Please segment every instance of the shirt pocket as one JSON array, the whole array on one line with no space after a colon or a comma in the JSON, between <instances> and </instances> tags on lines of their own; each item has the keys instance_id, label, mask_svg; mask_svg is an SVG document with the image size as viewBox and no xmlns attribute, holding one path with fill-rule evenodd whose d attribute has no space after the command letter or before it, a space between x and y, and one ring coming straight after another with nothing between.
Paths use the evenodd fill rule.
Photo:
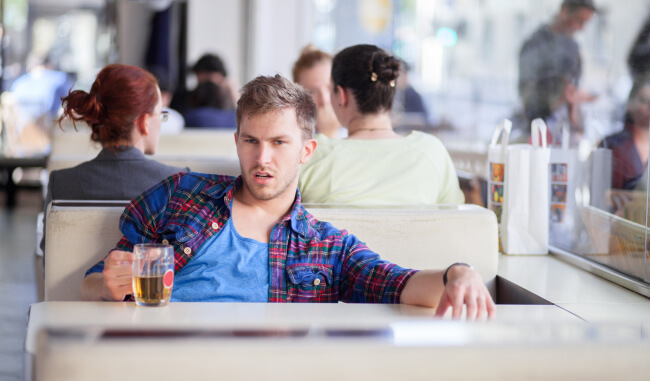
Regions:
<instances>
[{"instance_id":1,"label":"shirt pocket","mask_svg":"<svg viewBox=\"0 0 650 381\"><path fill-rule=\"evenodd\" d=\"M199 227L196 220L184 215L176 215L171 217L164 226L162 226L161 230L157 232L161 238L170 241L174 241L180 243L184 243L193 239L199 232L200 225Z\"/></svg>"},{"instance_id":2,"label":"shirt pocket","mask_svg":"<svg viewBox=\"0 0 650 381\"><path fill-rule=\"evenodd\" d=\"M293 302L337 302L336 296L333 286L333 275L331 266L320 264L295 264L288 265L286 269L288 281L288 301Z\"/></svg>"}]
</instances>

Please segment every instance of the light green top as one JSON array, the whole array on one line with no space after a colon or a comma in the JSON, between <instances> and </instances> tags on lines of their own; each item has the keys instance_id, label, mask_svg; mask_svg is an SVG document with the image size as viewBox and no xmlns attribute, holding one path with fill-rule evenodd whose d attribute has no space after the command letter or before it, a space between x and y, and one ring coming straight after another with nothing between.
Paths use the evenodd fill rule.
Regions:
<instances>
[{"instance_id":1,"label":"light green top","mask_svg":"<svg viewBox=\"0 0 650 381\"><path fill-rule=\"evenodd\" d=\"M321 135L317 135L318 145L313 157L301 169L299 186L303 203L363 204L367 205L460 204L464 203L464 196L460 188L456 172L448 152L440 140L432 135L420 132L413 132L403 138L370 140L350 139L331 139Z\"/></svg>"}]
</instances>

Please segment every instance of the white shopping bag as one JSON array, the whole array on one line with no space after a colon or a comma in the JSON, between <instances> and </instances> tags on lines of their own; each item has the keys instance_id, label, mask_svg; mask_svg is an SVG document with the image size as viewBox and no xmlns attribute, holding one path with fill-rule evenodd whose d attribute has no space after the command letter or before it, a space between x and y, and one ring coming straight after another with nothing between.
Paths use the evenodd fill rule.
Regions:
<instances>
[{"instance_id":1,"label":"white shopping bag","mask_svg":"<svg viewBox=\"0 0 650 381\"><path fill-rule=\"evenodd\" d=\"M488 184L487 189L488 195L487 199L488 203L488 208L494 212L500 226L503 211L505 184L505 165L507 157L507 147L512 126L512 122L507 119L503 119L499 124L495 130L492 138L488 152Z\"/></svg>"},{"instance_id":2,"label":"white shopping bag","mask_svg":"<svg viewBox=\"0 0 650 381\"><path fill-rule=\"evenodd\" d=\"M542 119L534 119L531 124L532 145L528 144L509 145L506 151L503 205L500 234L503 254L547 254L549 238L549 164L550 154L547 144L547 130L546 125Z\"/></svg>"},{"instance_id":3,"label":"white shopping bag","mask_svg":"<svg viewBox=\"0 0 650 381\"><path fill-rule=\"evenodd\" d=\"M564 124L561 129L562 137L561 147L551 146L550 151L549 178L550 205L549 214L549 240L551 244L566 249L571 249L578 239L577 234L577 228L581 223L576 204L576 189L581 166L579 162L577 149L569 148L570 132L570 125Z\"/></svg>"}]
</instances>

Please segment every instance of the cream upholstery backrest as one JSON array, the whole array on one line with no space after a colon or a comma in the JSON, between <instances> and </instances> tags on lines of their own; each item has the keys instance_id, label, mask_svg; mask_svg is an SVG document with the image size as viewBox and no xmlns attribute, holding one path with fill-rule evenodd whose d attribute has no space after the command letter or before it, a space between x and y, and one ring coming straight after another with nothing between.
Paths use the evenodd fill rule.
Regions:
<instances>
[{"instance_id":1,"label":"cream upholstery backrest","mask_svg":"<svg viewBox=\"0 0 650 381\"><path fill-rule=\"evenodd\" d=\"M151 158L165 164L180 167L188 167L195 172L236 176L240 176L240 164L237 157L204 157L188 155L189 156L177 156L154 155ZM48 161L46 169L50 172L56 170L73 167L85 161L91 160L94 157L86 156L51 156Z\"/></svg>"},{"instance_id":2,"label":"cream upholstery backrest","mask_svg":"<svg viewBox=\"0 0 650 381\"><path fill-rule=\"evenodd\" d=\"M234 140L235 130L202 130L185 130L178 134L170 135L161 135L156 153L150 158L169 165L181 167L187 167L196 172L237 176L241 173ZM90 141L90 133L87 126L78 124L79 132L69 127L64 131L59 131L53 135L52 150L47 165L47 171L51 171L75 166L96 156L101 149L100 145Z\"/></svg>"},{"instance_id":3,"label":"cream upholstery backrest","mask_svg":"<svg viewBox=\"0 0 650 381\"><path fill-rule=\"evenodd\" d=\"M329 222L339 229L345 229L352 233L383 258L404 267L419 269L442 269L457 261L471 264L482 276L485 281L490 283L495 279L498 265L498 235L496 218L493 212L476 205L444 205L401 208L362 208L352 209L339 206L326 207L315 204L306 206L310 213L320 220Z\"/></svg>"},{"instance_id":4,"label":"cream upholstery backrest","mask_svg":"<svg viewBox=\"0 0 650 381\"><path fill-rule=\"evenodd\" d=\"M165 155L192 154L206 156L227 156L236 157L236 148L234 138L235 129L186 129L177 134L161 134L156 153ZM77 132L71 126L62 131L57 128L53 134L51 155L56 156L95 155L101 150L101 146L90 141L90 130L85 123L77 123Z\"/></svg>"},{"instance_id":5,"label":"cream upholstery backrest","mask_svg":"<svg viewBox=\"0 0 650 381\"><path fill-rule=\"evenodd\" d=\"M105 257L116 244L122 236L118 226L120 217L128 201L105 202L79 201L59 201L55 200L47 208L47 228L46 233L44 282L45 288L45 301L71 301L80 300L80 286L86 270Z\"/></svg>"},{"instance_id":6,"label":"cream upholstery backrest","mask_svg":"<svg viewBox=\"0 0 650 381\"><path fill-rule=\"evenodd\" d=\"M486 209L473 205L425 207L417 209L377 209L325 208L320 205L307 208L317 219L330 222L338 228L348 230L386 259L405 267L418 268L443 268L454 262L464 262L472 264L488 283L493 283L497 271L498 259L497 226L494 214ZM86 270L107 255L121 237L118 224L125 202L118 206L108 206L102 203L94 205L88 202L66 202L54 201L48 209L45 257L45 301L80 300L80 285Z\"/></svg>"}]
</instances>

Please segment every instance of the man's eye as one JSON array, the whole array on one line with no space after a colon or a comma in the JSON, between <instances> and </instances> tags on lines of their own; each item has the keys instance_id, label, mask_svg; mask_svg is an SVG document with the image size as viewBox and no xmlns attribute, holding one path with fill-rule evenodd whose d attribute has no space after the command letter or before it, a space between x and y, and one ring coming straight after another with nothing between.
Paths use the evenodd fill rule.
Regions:
<instances>
[{"instance_id":1,"label":"man's eye","mask_svg":"<svg viewBox=\"0 0 650 381\"><path fill-rule=\"evenodd\" d=\"M248 143L254 143L257 141L254 139L246 139L245 142Z\"/></svg>"},{"instance_id":2,"label":"man's eye","mask_svg":"<svg viewBox=\"0 0 650 381\"><path fill-rule=\"evenodd\" d=\"M280 140L276 140L275 143L276 145L280 145L285 144L285 142Z\"/></svg>"}]
</instances>

